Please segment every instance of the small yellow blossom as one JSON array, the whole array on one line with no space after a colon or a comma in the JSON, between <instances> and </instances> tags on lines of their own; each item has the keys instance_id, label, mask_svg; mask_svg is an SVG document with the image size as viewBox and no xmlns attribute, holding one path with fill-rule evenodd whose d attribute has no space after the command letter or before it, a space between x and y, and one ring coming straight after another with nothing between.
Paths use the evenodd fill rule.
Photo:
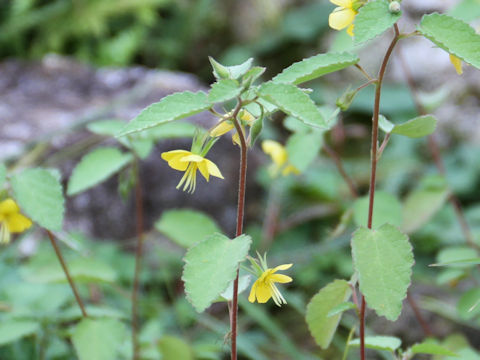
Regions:
<instances>
[{"instance_id":1,"label":"small yellow blossom","mask_svg":"<svg viewBox=\"0 0 480 360\"><path fill-rule=\"evenodd\" d=\"M286 149L279 143L275 141L271 140L266 140L262 142L262 147L263 151L271 157L273 162L273 166L269 169L274 177L281 171L282 175L286 176L292 173L296 175L300 174L300 172L297 168L290 164L288 164L288 155Z\"/></svg>"},{"instance_id":2,"label":"small yellow blossom","mask_svg":"<svg viewBox=\"0 0 480 360\"><path fill-rule=\"evenodd\" d=\"M449 55L450 59L450 60L454 67L458 75L462 75L463 74L462 61L462 60L455 56L451 54Z\"/></svg>"},{"instance_id":3,"label":"small yellow blossom","mask_svg":"<svg viewBox=\"0 0 480 360\"><path fill-rule=\"evenodd\" d=\"M338 6L333 11L329 16L329 26L336 30L341 30L347 27L347 33L353 37L354 24L353 23L356 16L358 12L355 8L355 0L330 0L330 2Z\"/></svg>"},{"instance_id":4,"label":"small yellow blossom","mask_svg":"<svg viewBox=\"0 0 480 360\"><path fill-rule=\"evenodd\" d=\"M196 187L196 174L198 169L208 183L210 175L223 179L222 175L216 164L204 157L185 150L173 150L161 154L162 159L168 162L168 165L172 168L179 171L184 171L185 173L176 188L178 189L184 184L183 191L194 192Z\"/></svg>"},{"instance_id":5,"label":"small yellow blossom","mask_svg":"<svg viewBox=\"0 0 480 360\"><path fill-rule=\"evenodd\" d=\"M256 299L259 303L266 303L272 297L277 307L287 303L286 301L274 283L288 283L292 281L291 277L281 274L276 274L277 271L282 270L286 270L290 268L293 264L284 264L276 267L272 269L266 268L259 278L255 281L252 287L248 298L249 302L253 303Z\"/></svg>"},{"instance_id":6,"label":"small yellow blossom","mask_svg":"<svg viewBox=\"0 0 480 360\"><path fill-rule=\"evenodd\" d=\"M225 134L230 131L235 129L234 123L230 120L223 120L210 131L210 136L214 137L218 137ZM245 133L244 124L250 126L252 125L255 119L252 114L245 110L240 113L241 127ZM232 136L232 140L234 144L240 145L240 141L239 136L236 131Z\"/></svg>"},{"instance_id":7,"label":"small yellow blossom","mask_svg":"<svg viewBox=\"0 0 480 360\"><path fill-rule=\"evenodd\" d=\"M31 227L32 221L20 213L20 209L14 200L10 198L0 202L0 244L5 244L10 243L11 233L20 233L26 230Z\"/></svg>"}]
</instances>

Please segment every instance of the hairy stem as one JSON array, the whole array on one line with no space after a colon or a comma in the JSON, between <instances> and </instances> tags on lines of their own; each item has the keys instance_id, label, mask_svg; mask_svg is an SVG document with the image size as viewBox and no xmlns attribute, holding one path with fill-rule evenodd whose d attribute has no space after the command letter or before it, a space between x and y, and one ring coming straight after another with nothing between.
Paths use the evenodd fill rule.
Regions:
<instances>
[{"instance_id":1,"label":"hairy stem","mask_svg":"<svg viewBox=\"0 0 480 360\"><path fill-rule=\"evenodd\" d=\"M144 226L143 223L143 194L138 159L136 159L134 163L135 185L135 198L136 224L137 238L135 260L134 278L131 299L131 312L133 357L134 360L138 360L140 357L140 348L137 335L139 326L138 317L138 303L140 279L143 251Z\"/></svg>"},{"instance_id":2,"label":"hairy stem","mask_svg":"<svg viewBox=\"0 0 480 360\"><path fill-rule=\"evenodd\" d=\"M242 106L242 100L238 99L237 105L233 113L233 123L240 139L240 168L239 179L236 226L236 237L240 236L243 232L243 228L245 204L246 180L247 166L247 147L246 138L241 126L237 118L239 112ZM233 292L233 296L231 310L231 360L237 360L237 327L238 305L238 289L239 269L237 269L236 277L234 281Z\"/></svg>"},{"instance_id":3,"label":"hairy stem","mask_svg":"<svg viewBox=\"0 0 480 360\"><path fill-rule=\"evenodd\" d=\"M377 162L378 123L380 107L381 91L383 81L387 65L393 51L399 39L399 32L398 27L395 23L394 28L394 37L385 55L381 65L377 79L374 104L372 124L371 155L371 170L369 192L369 204L367 228L372 229L373 211L375 193ZM360 350L361 360L365 360L365 315L366 305L364 296L362 295L360 314Z\"/></svg>"},{"instance_id":4,"label":"hairy stem","mask_svg":"<svg viewBox=\"0 0 480 360\"><path fill-rule=\"evenodd\" d=\"M88 317L84 304L79 295L78 291L74 282L71 276L66 263L52 233L48 230L46 230L47 234L49 238L53 248L65 274L74 295L83 317Z\"/></svg>"}]
</instances>

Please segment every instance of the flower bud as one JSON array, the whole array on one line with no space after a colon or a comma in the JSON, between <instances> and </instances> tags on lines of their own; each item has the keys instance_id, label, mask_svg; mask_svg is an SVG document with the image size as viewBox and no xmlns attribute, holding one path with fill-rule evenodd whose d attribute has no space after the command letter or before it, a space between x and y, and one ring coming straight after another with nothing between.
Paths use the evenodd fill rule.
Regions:
<instances>
[{"instance_id":1,"label":"flower bud","mask_svg":"<svg viewBox=\"0 0 480 360\"><path fill-rule=\"evenodd\" d=\"M357 90L350 90L350 88L349 88L337 99L336 103L337 107L344 111L348 110L348 109L351 105L357 93Z\"/></svg>"},{"instance_id":2,"label":"flower bud","mask_svg":"<svg viewBox=\"0 0 480 360\"><path fill-rule=\"evenodd\" d=\"M390 13L391 13L395 14L400 12L401 10L401 6L399 2L397 1L392 1L389 5L389 9Z\"/></svg>"}]
</instances>

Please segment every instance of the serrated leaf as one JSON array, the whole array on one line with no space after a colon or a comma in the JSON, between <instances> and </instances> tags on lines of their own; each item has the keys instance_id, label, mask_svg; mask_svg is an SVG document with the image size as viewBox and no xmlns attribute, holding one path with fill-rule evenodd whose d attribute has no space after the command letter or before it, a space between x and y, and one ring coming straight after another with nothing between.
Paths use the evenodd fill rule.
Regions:
<instances>
[{"instance_id":1,"label":"serrated leaf","mask_svg":"<svg viewBox=\"0 0 480 360\"><path fill-rule=\"evenodd\" d=\"M354 26L354 40L356 44L368 41L381 34L395 24L401 16L401 12L397 13L393 13L389 11L389 2L386 0L376 0L368 2L368 3L360 8L358 13L355 17Z\"/></svg>"},{"instance_id":2,"label":"serrated leaf","mask_svg":"<svg viewBox=\"0 0 480 360\"><path fill-rule=\"evenodd\" d=\"M402 124L396 124L391 132L395 134L406 136L412 138L418 138L432 134L436 130L437 119L432 115L423 115L410 120Z\"/></svg>"},{"instance_id":3,"label":"serrated leaf","mask_svg":"<svg viewBox=\"0 0 480 360\"><path fill-rule=\"evenodd\" d=\"M7 170L4 164L2 163L0 163L0 189L2 188L6 180L6 176Z\"/></svg>"},{"instance_id":4,"label":"serrated leaf","mask_svg":"<svg viewBox=\"0 0 480 360\"><path fill-rule=\"evenodd\" d=\"M198 312L203 312L227 287L231 281L235 278L239 264L244 261L248 253L251 243L251 238L246 235L242 235L232 240L220 234L214 234L189 249L184 259L185 263L182 278L185 283L185 291L188 299Z\"/></svg>"},{"instance_id":5,"label":"serrated leaf","mask_svg":"<svg viewBox=\"0 0 480 360\"><path fill-rule=\"evenodd\" d=\"M448 196L449 192L446 183L442 185L436 186L421 186L417 189L411 192L404 201L403 212L402 231L403 231L409 234L414 232L420 228L431 219L432 216L442 207Z\"/></svg>"},{"instance_id":6,"label":"serrated leaf","mask_svg":"<svg viewBox=\"0 0 480 360\"><path fill-rule=\"evenodd\" d=\"M62 187L58 179L47 170L38 168L28 169L12 177L11 182L13 189L15 198L19 204L22 211L30 218L41 226L52 231L58 231L62 229L64 213L64 200Z\"/></svg>"},{"instance_id":7,"label":"serrated leaf","mask_svg":"<svg viewBox=\"0 0 480 360\"><path fill-rule=\"evenodd\" d=\"M215 221L209 216L200 211L185 209L177 209L164 212L159 220L155 223L155 227L158 231L166 236L177 244L185 248L187 248L203 240L208 236L221 231Z\"/></svg>"},{"instance_id":8,"label":"serrated leaf","mask_svg":"<svg viewBox=\"0 0 480 360\"><path fill-rule=\"evenodd\" d=\"M355 269L358 274L359 287L369 307L375 310L378 315L383 316L392 321L396 320L401 312L403 299L405 298L411 281L412 267L414 263L412 248L407 235L399 231L394 225L385 224L376 230L362 227L355 232L352 239L352 253Z\"/></svg>"},{"instance_id":9,"label":"serrated leaf","mask_svg":"<svg viewBox=\"0 0 480 360\"><path fill-rule=\"evenodd\" d=\"M122 323L117 320L105 318L97 319L84 318L75 328L72 337L72 341L79 360L115 360L119 358L119 350L121 346L126 340L126 336L125 329Z\"/></svg>"},{"instance_id":10,"label":"serrated leaf","mask_svg":"<svg viewBox=\"0 0 480 360\"><path fill-rule=\"evenodd\" d=\"M338 305L348 300L351 295L351 289L347 281L343 280L336 280L323 288L312 298L307 306L306 316L306 320L309 329L316 342L322 349L326 349L330 344L338 326L342 314L338 314L333 316L328 316L329 312Z\"/></svg>"},{"instance_id":11,"label":"serrated leaf","mask_svg":"<svg viewBox=\"0 0 480 360\"><path fill-rule=\"evenodd\" d=\"M424 15L418 28L423 35L439 47L477 68L480 68L480 37L472 27L461 20L456 19L450 16L436 13L432 14Z\"/></svg>"},{"instance_id":12,"label":"serrated leaf","mask_svg":"<svg viewBox=\"0 0 480 360\"><path fill-rule=\"evenodd\" d=\"M208 100L212 103L219 103L227 101L235 98L240 95L242 89L239 84L236 80L228 79L221 79L212 85L210 91L208 95Z\"/></svg>"},{"instance_id":13,"label":"serrated leaf","mask_svg":"<svg viewBox=\"0 0 480 360\"><path fill-rule=\"evenodd\" d=\"M401 346L401 340L398 338L390 336L366 336L365 339L365 347L367 348L379 350L384 350L394 352ZM360 346L360 339L355 339L351 341L350 340L349 345L352 346Z\"/></svg>"},{"instance_id":14,"label":"serrated leaf","mask_svg":"<svg viewBox=\"0 0 480 360\"><path fill-rule=\"evenodd\" d=\"M246 72L242 79L242 84L247 87L249 87L265 72L266 68L264 67L255 66Z\"/></svg>"},{"instance_id":15,"label":"serrated leaf","mask_svg":"<svg viewBox=\"0 0 480 360\"><path fill-rule=\"evenodd\" d=\"M151 105L146 108L117 134L117 137L123 136L150 128L172 121L188 117L209 109L211 105L207 98L207 94L201 91L194 93L188 91L177 93L165 97L158 102Z\"/></svg>"},{"instance_id":16,"label":"serrated leaf","mask_svg":"<svg viewBox=\"0 0 480 360\"><path fill-rule=\"evenodd\" d=\"M326 74L334 72L355 64L359 61L359 57L354 54L344 52L342 53L331 53L319 54L301 61L293 64L285 69L279 74L274 77L271 81L285 83L298 84L318 78Z\"/></svg>"},{"instance_id":17,"label":"serrated leaf","mask_svg":"<svg viewBox=\"0 0 480 360\"><path fill-rule=\"evenodd\" d=\"M327 317L329 317L342 313L351 309L355 309L356 307L356 305L354 303L350 302L344 302L334 307L327 315Z\"/></svg>"},{"instance_id":18,"label":"serrated leaf","mask_svg":"<svg viewBox=\"0 0 480 360\"><path fill-rule=\"evenodd\" d=\"M119 149L112 147L104 147L102 148L98 148L84 156L74 169L69 180L67 194L71 196L77 194L97 185L110 177L121 169L133 159L133 155L126 153L122 153Z\"/></svg>"},{"instance_id":19,"label":"serrated leaf","mask_svg":"<svg viewBox=\"0 0 480 360\"><path fill-rule=\"evenodd\" d=\"M412 355L417 354L424 354L437 355L452 356L457 357L457 354L453 352L442 346L428 340L422 343L413 345L410 350L410 351Z\"/></svg>"},{"instance_id":20,"label":"serrated leaf","mask_svg":"<svg viewBox=\"0 0 480 360\"><path fill-rule=\"evenodd\" d=\"M296 167L300 172L304 172L316 158L323 144L323 132L319 131L313 131L309 133L295 133L290 136L286 144L286 148L288 155L289 163Z\"/></svg>"},{"instance_id":21,"label":"serrated leaf","mask_svg":"<svg viewBox=\"0 0 480 360\"><path fill-rule=\"evenodd\" d=\"M401 226L402 220L402 206L398 199L394 195L381 191L377 191L375 194L372 227L375 229L386 223L389 223L396 226ZM353 206L354 216L354 220L357 226L367 227L369 202L369 195L356 199Z\"/></svg>"},{"instance_id":22,"label":"serrated leaf","mask_svg":"<svg viewBox=\"0 0 480 360\"><path fill-rule=\"evenodd\" d=\"M269 102L275 105L287 114L297 118L306 124L313 127L323 129L327 128L327 125L322 115L309 96L300 89L294 85L281 83L267 82L260 87L258 91L259 96Z\"/></svg>"},{"instance_id":23,"label":"serrated leaf","mask_svg":"<svg viewBox=\"0 0 480 360\"><path fill-rule=\"evenodd\" d=\"M0 346L19 340L23 337L31 335L37 332L40 328L40 324L36 322L32 321L22 320L2 320L0 327Z\"/></svg>"},{"instance_id":24,"label":"serrated leaf","mask_svg":"<svg viewBox=\"0 0 480 360\"><path fill-rule=\"evenodd\" d=\"M243 63L238 65L229 66L225 67L227 68L231 78L233 79L237 79L242 76L246 74L250 69L252 66L253 62L253 58L250 58Z\"/></svg>"}]
</instances>

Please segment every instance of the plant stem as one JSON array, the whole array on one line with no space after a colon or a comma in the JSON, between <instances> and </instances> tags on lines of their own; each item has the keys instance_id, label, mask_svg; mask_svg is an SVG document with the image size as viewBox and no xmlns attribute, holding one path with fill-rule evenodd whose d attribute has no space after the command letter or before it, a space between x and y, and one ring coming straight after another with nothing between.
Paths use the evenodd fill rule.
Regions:
<instances>
[{"instance_id":1,"label":"plant stem","mask_svg":"<svg viewBox=\"0 0 480 360\"><path fill-rule=\"evenodd\" d=\"M245 135L238 121L237 117L242 105L242 100L239 98L235 109L232 116L234 125L240 140L240 168L239 179L236 226L236 237L240 236L243 232L243 228L245 205L246 179L247 167L247 145ZM237 269L236 277L234 281L232 305L231 310L231 360L237 360L237 327L238 305L238 289L239 269Z\"/></svg>"},{"instance_id":2,"label":"plant stem","mask_svg":"<svg viewBox=\"0 0 480 360\"><path fill-rule=\"evenodd\" d=\"M369 192L369 204L367 228L372 229L373 211L375 193L377 162L378 123L380 106L381 91L383 80L388 62L395 47L399 39L399 31L396 23L394 26L394 37L385 55L378 74L376 86L372 124L371 155L371 170ZM360 350L361 360L365 360L365 315L366 305L364 296L362 295L360 314Z\"/></svg>"},{"instance_id":3,"label":"plant stem","mask_svg":"<svg viewBox=\"0 0 480 360\"><path fill-rule=\"evenodd\" d=\"M409 294L407 294L407 300L409 303L414 313L417 320L421 326L426 336L429 337L433 335L433 333L428 324L424 319L413 297Z\"/></svg>"},{"instance_id":4,"label":"plant stem","mask_svg":"<svg viewBox=\"0 0 480 360\"><path fill-rule=\"evenodd\" d=\"M48 230L46 230L48 236L53 247L57 257L60 263L68 281L74 295L83 317L88 317L85 307L80 297L75 284L71 276L65 261L58 246L56 242L53 234Z\"/></svg>"},{"instance_id":5,"label":"plant stem","mask_svg":"<svg viewBox=\"0 0 480 360\"><path fill-rule=\"evenodd\" d=\"M138 157L136 158L134 163L135 183L135 197L136 219L137 239L135 261L134 279L131 300L132 307L131 311L132 333L133 359L138 360L140 356L140 348L137 335L138 331L138 303L140 279L142 261L143 251L144 225L143 224L143 196Z\"/></svg>"},{"instance_id":6,"label":"plant stem","mask_svg":"<svg viewBox=\"0 0 480 360\"><path fill-rule=\"evenodd\" d=\"M323 147L324 151L331 157L335 164L340 174L348 186L351 194L353 198L357 198L358 196L358 192L355 184L353 180L346 172L341 161L340 157L331 147L324 143Z\"/></svg>"},{"instance_id":7,"label":"plant stem","mask_svg":"<svg viewBox=\"0 0 480 360\"><path fill-rule=\"evenodd\" d=\"M480 247L475 243L473 235L467 221L459 200L454 193L450 191L449 201L453 207L459 224L466 241L469 246L479 251ZM420 100L414 80L410 70L400 50L398 51L397 56L404 73L407 84L409 88L418 114L421 115L427 115L427 112ZM446 178L446 171L439 147L434 135L433 134L428 137L428 146L438 171L442 176Z\"/></svg>"}]
</instances>

